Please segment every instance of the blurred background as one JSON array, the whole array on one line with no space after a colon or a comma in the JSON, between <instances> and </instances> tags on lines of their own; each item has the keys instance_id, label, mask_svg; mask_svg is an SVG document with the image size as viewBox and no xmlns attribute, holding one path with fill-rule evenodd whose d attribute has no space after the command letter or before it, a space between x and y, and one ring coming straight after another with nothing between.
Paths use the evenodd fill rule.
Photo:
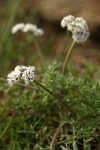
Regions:
<instances>
[{"instance_id":1,"label":"blurred background","mask_svg":"<svg viewBox=\"0 0 100 150\"><path fill-rule=\"evenodd\" d=\"M42 28L45 32L46 33L42 36L44 37L39 37L39 41L41 45L43 52L46 56L48 60L53 60L57 59L62 60L62 59L65 54L66 53L68 44L71 42L71 37L69 37L69 40L66 40L66 36L65 33L66 29L62 29L60 25L61 20L64 16L69 15L73 15L77 17L82 17L86 20L89 27L90 33L90 37L87 42L75 46L75 49L72 55L72 61L76 63L80 69L82 67L84 63L88 62L89 63L94 63L99 64L100 60L100 16L99 12L100 8L100 1L98 0L86 0L88 1L80 0L74 0L76 1L70 0L27 0L0 0L0 75L6 75L8 71L9 70L19 64L28 65L34 65L34 62L36 65L40 65L40 62L37 56L36 49L33 42L28 42L28 35L23 34L19 33L14 35L11 34L11 30L12 26L18 23L31 23L35 24L40 28Z\"/></svg>"}]
</instances>

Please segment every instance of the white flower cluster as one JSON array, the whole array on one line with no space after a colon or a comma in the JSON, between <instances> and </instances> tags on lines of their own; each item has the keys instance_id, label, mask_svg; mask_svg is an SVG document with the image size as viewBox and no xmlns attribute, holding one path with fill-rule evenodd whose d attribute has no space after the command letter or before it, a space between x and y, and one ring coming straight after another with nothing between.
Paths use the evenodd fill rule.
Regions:
<instances>
[{"instance_id":1,"label":"white flower cluster","mask_svg":"<svg viewBox=\"0 0 100 150\"><path fill-rule=\"evenodd\" d=\"M34 66L28 66L30 67L22 66L16 66L14 70L15 71L12 71L9 75L8 73L7 80L9 85L11 86L19 81L19 79L25 80L24 81L26 85L29 84L30 80L31 82L34 81L35 77L35 70L36 70Z\"/></svg>"},{"instance_id":2,"label":"white flower cluster","mask_svg":"<svg viewBox=\"0 0 100 150\"><path fill-rule=\"evenodd\" d=\"M61 21L61 25L64 29L65 26L66 28L68 24L73 22L75 19L75 17L71 15L64 17Z\"/></svg>"},{"instance_id":3,"label":"white flower cluster","mask_svg":"<svg viewBox=\"0 0 100 150\"><path fill-rule=\"evenodd\" d=\"M36 26L36 25L28 23L27 24L21 23L17 24L11 28L13 29L11 30L12 34L14 34L19 31L26 32L34 32L32 33L36 36L40 36L44 34L44 31Z\"/></svg>"},{"instance_id":4,"label":"white flower cluster","mask_svg":"<svg viewBox=\"0 0 100 150\"><path fill-rule=\"evenodd\" d=\"M64 28L65 27L67 27L68 30L71 31L73 40L77 43L82 43L86 41L89 36L89 31L86 21L81 17L79 17L75 18L74 16L70 15L65 17L64 17L61 22L61 26Z\"/></svg>"}]
</instances>

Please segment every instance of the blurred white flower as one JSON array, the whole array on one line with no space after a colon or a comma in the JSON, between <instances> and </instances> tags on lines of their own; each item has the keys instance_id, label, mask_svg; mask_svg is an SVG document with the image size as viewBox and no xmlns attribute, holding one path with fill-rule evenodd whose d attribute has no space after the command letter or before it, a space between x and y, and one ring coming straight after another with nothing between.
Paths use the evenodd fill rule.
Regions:
<instances>
[{"instance_id":1,"label":"blurred white flower","mask_svg":"<svg viewBox=\"0 0 100 150\"><path fill-rule=\"evenodd\" d=\"M40 36L44 34L44 31L41 29L37 29L34 33L35 36Z\"/></svg>"},{"instance_id":2,"label":"blurred white flower","mask_svg":"<svg viewBox=\"0 0 100 150\"><path fill-rule=\"evenodd\" d=\"M86 41L90 34L89 33L88 25L87 24L85 20L81 17L77 17L76 20L74 17L70 22L66 21L66 26L69 31L71 31L73 40L77 43L82 43ZM70 15L67 17L70 18ZM65 18L67 18L66 16ZM63 27L65 27L64 25Z\"/></svg>"},{"instance_id":3,"label":"blurred white flower","mask_svg":"<svg viewBox=\"0 0 100 150\"><path fill-rule=\"evenodd\" d=\"M69 15L65 17L61 20L61 26L64 27L62 28L67 27L67 25L75 20L75 17L71 15Z\"/></svg>"},{"instance_id":4,"label":"blurred white flower","mask_svg":"<svg viewBox=\"0 0 100 150\"><path fill-rule=\"evenodd\" d=\"M37 26L36 25L27 23L24 27L22 31L25 32L30 32L28 31L32 32L35 32L37 30Z\"/></svg>"},{"instance_id":5,"label":"blurred white flower","mask_svg":"<svg viewBox=\"0 0 100 150\"><path fill-rule=\"evenodd\" d=\"M18 24L16 24L16 25L12 27L12 31L11 31L13 34L20 30L20 31L25 32L31 32L36 36L40 36L44 34L44 31L43 30L39 28L34 24L26 23L28 24L20 23Z\"/></svg>"},{"instance_id":6,"label":"blurred white flower","mask_svg":"<svg viewBox=\"0 0 100 150\"><path fill-rule=\"evenodd\" d=\"M30 84L28 83L34 81L36 75L35 74L35 70L36 70L34 66L28 66L30 67L22 66L16 66L14 70L15 71L12 71L9 75L8 73L7 80L9 85L11 86L19 81L19 79L20 79L24 80L25 84Z\"/></svg>"},{"instance_id":7,"label":"blurred white flower","mask_svg":"<svg viewBox=\"0 0 100 150\"><path fill-rule=\"evenodd\" d=\"M77 17L75 20L75 23L80 23L87 26L87 24L85 20L81 17Z\"/></svg>"},{"instance_id":8,"label":"blurred white flower","mask_svg":"<svg viewBox=\"0 0 100 150\"><path fill-rule=\"evenodd\" d=\"M24 23L20 23L16 24L16 25L12 27L11 33L13 34L19 31L19 30L22 31L25 25Z\"/></svg>"},{"instance_id":9,"label":"blurred white flower","mask_svg":"<svg viewBox=\"0 0 100 150\"><path fill-rule=\"evenodd\" d=\"M72 35L73 40L77 43L82 43L86 41L89 36L89 32L87 27L81 25L81 24L77 26L77 23L76 26L73 32L72 31L73 37Z\"/></svg>"}]
</instances>

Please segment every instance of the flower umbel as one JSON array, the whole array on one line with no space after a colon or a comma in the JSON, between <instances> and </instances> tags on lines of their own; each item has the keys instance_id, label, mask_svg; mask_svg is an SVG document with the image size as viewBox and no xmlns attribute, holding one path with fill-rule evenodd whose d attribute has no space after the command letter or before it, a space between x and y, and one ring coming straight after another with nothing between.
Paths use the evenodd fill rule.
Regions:
<instances>
[{"instance_id":1,"label":"flower umbel","mask_svg":"<svg viewBox=\"0 0 100 150\"><path fill-rule=\"evenodd\" d=\"M61 26L63 27L67 27L68 30L71 31L73 40L77 43L82 43L86 41L89 36L89 31L88 26L86 22L82 17L77 17L75 20L75 17L70 15L68 16L63 18L61 22Z\"/></svg>"},{"instance_id":2,"label":"flower umbel","mask_svg":"<svg viewBox=\"0 0 100 150\"><path fill-rule=\"evenodd\" d=\"M18 74L20 73L16 71L12 71L9 75L8 73L7 80L9 85L11 86L19 81L20 74Z\"/></svg>"},{"instance_id":3,"label":"flower umbel","mask_svg":"<svg viewBox=\"0 0 100 150\"><path fill-rule=\"evenodd\" d=\"M16 66L14 70L15 71L12 71L9 75L8 73L7 80L9 85L11 86L19 81L19 79L20 79L24 80L25 84L30 84L28 83L34 81L35 77L35 70L36 70L34 66L28 66L30 67L22 66Z\"/></svg>"},{"instance_id":4,"label":"flower umbel","mask_svg":"<svg viewBox=\"0 0 100 150\"><path fill-rule=\"evenodd\" d=\"M64 17L61 21L61 25L64 29L65 26L66 28L68 24L73 22L75 19L75 17L71 15Z\"/></svg>"},{"instance_id":5,"label":"flower umbel","mask_svg":"<svg viewBox=\"0 0 100 150\"><path fill-rule=\"evenodd\" d=\"M24 80L25 84L28 84L31 80L31 82L34 81L35 75L35 67L34 66L31 66L27 67L27 68L22 74L22 79Z\"/></svg>"},{"instance_id":6,"label":"flower umbel","mask_svg":"<svg viewBox=\"0 0 100 150\"><path fill-rule=\"evenodd\" d=\"M23 23L20 23L16 24L16 25L12 27L11 33L14 34L19 31L22 31L25 26L25 24Z\"/></svg>"},{"instance_id":7,"label":"flower umbel","mask_svg":"<svg viewBox=\"0 0 100 150\"><path fill-rule=\"evenodd\" d=\"M40 36L44 34L44 31L42 29L38 28L34 33L35 36Z\"/></svg>"},{"instance_id":8,"label":"flower umbel","mask_svg":"<svg viewBox=\"0 0 100 150\"><path fill-rule=\"evenodd\" d=\"M44 34L44 31L43 30L39 28L34 24L26 23L28 24L20 23L18 24L16 24L16 25L12 27L12 31L11 31L13 34L17 32L18 31L27 32L31 32L36 36L40 36Z\"/></svg>"},{"instance_id":9,"label":"flower umbel","mask_svg":"<svg viewBox=\"0 0 100 150\"><path fill-rule=\"evenodd\" d=\"M25 25L22 31L25 32L35 32L37 30L37 26L33 24L28 23L26 24Z\"/></svg>"}]
</instances>

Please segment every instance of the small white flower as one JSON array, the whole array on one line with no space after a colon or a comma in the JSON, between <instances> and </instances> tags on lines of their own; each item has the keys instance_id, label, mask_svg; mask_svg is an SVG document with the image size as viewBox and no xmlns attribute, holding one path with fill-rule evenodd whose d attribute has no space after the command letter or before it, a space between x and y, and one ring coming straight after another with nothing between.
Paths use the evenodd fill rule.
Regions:
<instances>
[{"instance_id":1,"label":"small white flower","mask_svg":"<svg viewBox=\"0 0 100 150\"><path fill-rule=\"evenodd\" d=\"M73 32L73 31L75 28L75 22L74 21L72 22L67 25L67 29L72 32Z\"/></svg>"},{"instance_id":2,"label":"small white flower","mask_svg":"<svg viewBox=\"0 0 100 150\"><path fill-rule=\"evenodd\" d=\"M20 75L20 73L16 71L12 71L9 75L8 73L7 80L9 85L11 86L16 83L18 82Z\"/></svg>"},{"instance_id":3,"label":"small white flower","mask_svg":"<svg viewBox=\"0 0 100 150\"><path fill-rule=\"evenodd\" d=\"M86 22L82 17L77 17L75 20L75 16L72 20L71 18L69 22L67 21L66 20L68 20L69 17L70 19L70 14L68 17L64 17L66 18L63 20L63 22L64 23L64 20L65 21L65 25L65 26L64 26L64 24L63 24L63 26L64 28L65 27L66 26L68 30L71 31L73 40L77 43L82 43L86 41L89 36L89 31L88 26Z\"/></svg>"},{"instance_id":4,"label":"small white flower","mask_svg":"<svg viewBox=\"0 0 100 150\"><path fill-rule=\"evenodd\" d=\"M11 31L13 34L19 31L19 30L22 31L25 25L23 24L25 23L20 23L16 24L15 26L13 26Z\"/></svg>"},{"instance_id":5,"label":"small white flower","mask_svg":"<svg viewBox=\"0 0 100 150\"><path fill-rule=\"evenodd\" d=\"M25 70L26 72L27 67L22 65L23 66L19 66L20 71L22 74Z\"/></svg>"},{"instance_id":6,"label":"small white flower","mask_svg":"<svg viewBox=\"0 0 100 150\"><path fill-rule=\"evenodd\" d=\"M75 23L80 23L84 25L87 25L86 21L81 17L77 17L75 20Z\"/></svg>"},{"instance_id":7,"label":"small white flower","mask_svg":"<svg viewBox=\"0 0 100 150\"><path fill-rule=\"evenodd\" d=\"M37 26L36 25L27 23L23 29L23 32L30 32L28 31L32 32L35 32L37 30Z\"/></svg>"},{"instance_id":8,"label":"small white flower","mask_svg":"<svg viewBox=\"0 0 100 150\"><path fill-rule=\"evenodd\" d=\"M82 43L86 41L89 36L88 32L83 32L82 34L80 33L76 33L78 32L74 33L72 37L75 42L78 43Z\"/></svg>"},{"instance_id":9,"label":"small white flower","mask_svg":"<svg viewBox=\"0 0 100 150\"><path fill-rule=\"evenodd\" d=\"M11 86L19 81L19 79L20 79L24 80L25 84L30 84L28 83L34 81L36 75L35 74L35 70L36 70L34 66L28 66L30 67L22 66L16 66L14 70L15 71L12 71L9 75L8 73L7 80L9 85Z\"/></svg>"},{"instance_id":10,"label":"small white flower","mask_svg":"<svg viewBox=\"0 0 100 150\"><path fill-rule=\"evenodd\" d=\"M30 80L31 82L34 81L35 77L35 67L33 65L32 67L30 66L28 67L27 68L23 73L22 76L23 81L24 79L25 84L29 84Z\"/></svg>"},{"instance_id":11,"label":"small white flower","mask_svg":"<svg viewBox=\"0 0 100 150\"><path fill-rule=\"evenodd\" d=\"M73 34L72 38L73 38L75 42L79 43L83 43L84 42L88 39L89 35L89 31L86 21L82 18L76 18L75 22L75 26L73 27L72 34Z\"/></svg>"},{"instance_id":12,"label":"small white flower","mask_svg":"<svg viewBox=\"0 0 100 150\"><path fill-rule=\"evenodd\" d=\"M67 25L75 20L75 17L71 15L64 17L61 21L61 26L64 27L62 28L67 27Z\"/></svg>"},{"instance_id":13,"label":"small white flower","mask_svg":"<svg viewBox=\"0 0 100 150\"><path fill-rule=\"evenodd\" d=\"M40 36L44 34L44 31L43 30L39 28L34 24L26 23L28 24L20 23L18 24L16 24L16 25L12 27L12 31L10 32L15 33L20 30L20 31L25 32L31 32L35 35L33 36Z\"/></svg>"},{"instance_id":14,"label":"small white flower","mask_svg":"<svg viewBox=\"0 0 100 150\"><path fill-rule=\"evenodd\" d=\"M37 29L34 33L35 36L40 36L44 34L44 31L41 29Z\"/></svg>"},{"instance_id":15,"label":"small white flower","mask_svg":"<svg viewBox=\"0 0 100 150\"><path fill-rule=\"evenodd\" d=\"M27 72L25 71L24 73L23 71L22 78L24 81L26 86L29 82L27 75Z\"/></svg>"},{"instance_id":16,"label":"small white flower","mask_svg":"<svg viewBox=\"0 0 100 150\"><path fill-rule=\"evenodd\" d=\"M20 70L20 66L16 66L14 70L16 72L20 74L21 73Z\"/></svg>"}]
</instances>

